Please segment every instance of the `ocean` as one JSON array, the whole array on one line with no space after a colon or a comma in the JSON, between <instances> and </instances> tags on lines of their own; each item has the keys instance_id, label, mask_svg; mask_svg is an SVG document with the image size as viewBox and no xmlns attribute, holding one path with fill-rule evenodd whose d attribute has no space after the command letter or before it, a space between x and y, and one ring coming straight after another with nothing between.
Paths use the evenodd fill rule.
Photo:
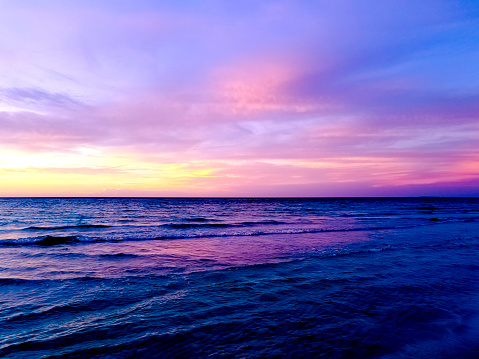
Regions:
<instances>
[{"instance_id":1,"label":"ocean","mask_svg":"<svg viewBox=\"0 0 479 359\"><path fill-rule=\"evenodd\" d=\"M258 199L182 198L2 198L0 202L0 358L397 358L479 358L479 198L311 198Z\"/></svg>"}]
</instances>

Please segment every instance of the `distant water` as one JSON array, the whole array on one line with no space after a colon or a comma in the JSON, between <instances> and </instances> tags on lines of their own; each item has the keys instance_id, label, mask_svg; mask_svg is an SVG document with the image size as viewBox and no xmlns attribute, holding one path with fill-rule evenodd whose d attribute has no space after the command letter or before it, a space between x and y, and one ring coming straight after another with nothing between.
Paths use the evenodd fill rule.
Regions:
<instances>
[{"instance_id":1,"label":"distant water","mask_svg":"<svg viewBox=\"0 0 479 359\"><path fill-rule=\"evenodd\" d=\"M0 357L9 358L302 358L479 358L479 198L262 199L17 198L0 199Z\"/></svg>"}]
</instances>

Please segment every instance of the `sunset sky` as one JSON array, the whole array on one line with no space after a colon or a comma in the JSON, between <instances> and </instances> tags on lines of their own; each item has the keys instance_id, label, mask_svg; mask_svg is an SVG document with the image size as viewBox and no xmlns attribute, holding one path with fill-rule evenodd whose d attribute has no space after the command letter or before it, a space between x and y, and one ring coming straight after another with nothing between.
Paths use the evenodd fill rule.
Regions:
<instances>
[{"instance_id":1,"label":"sunset sky","mask_svg":"<svg viewBox=\"0 0 479 359\"><path fill-rule=\"evenodd\" d=\"M0 196L394 196L417 195L479 195L479 1L441 0L347 0L323 1L197 0L81 0L0 0Z\"/></svg>"}]
</instances>

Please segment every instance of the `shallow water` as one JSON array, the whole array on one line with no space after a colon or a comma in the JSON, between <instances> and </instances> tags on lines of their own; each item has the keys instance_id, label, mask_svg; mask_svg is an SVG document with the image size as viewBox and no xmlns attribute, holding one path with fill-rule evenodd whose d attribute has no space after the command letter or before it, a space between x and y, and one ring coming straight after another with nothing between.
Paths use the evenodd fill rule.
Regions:
<instances>
[{"instance_id":1,"label":"shallow water","mask_svg":"<svg viewBox=\"0 0 479 359\"><path fill-rule=\"evenodd\" d=\"M231 358L290 357L362 358L479 358L479 199L408 198L400 199L0 199L0 356L8 358L64 357L69 358L205 357Z\"/></svg>"}]
</instances>

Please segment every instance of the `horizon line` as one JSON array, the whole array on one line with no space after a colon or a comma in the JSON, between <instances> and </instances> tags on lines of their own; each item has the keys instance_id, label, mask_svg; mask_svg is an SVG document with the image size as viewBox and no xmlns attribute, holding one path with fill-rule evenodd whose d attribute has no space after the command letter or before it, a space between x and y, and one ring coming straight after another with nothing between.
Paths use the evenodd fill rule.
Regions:
<instances>
[{"instance_id":1,"label":"horizon line","mask_svg":"<svg viewBox=\"0 0 479 359\"><path fill-rule=\"evenodd\" d=\"M62 198L67 199L77 199L81 198L90 199L122 199L120 198L129 199L366 199L377 198L377 199L414 198L479 198L479 195L475 194L476 195L443 195L445 196L438 195L430 196L426 195L422 196L263 196L204 196L0 196L0 199L16 199L27 198L50 199L58 199Z\"/></svg>"}]
</instances>

